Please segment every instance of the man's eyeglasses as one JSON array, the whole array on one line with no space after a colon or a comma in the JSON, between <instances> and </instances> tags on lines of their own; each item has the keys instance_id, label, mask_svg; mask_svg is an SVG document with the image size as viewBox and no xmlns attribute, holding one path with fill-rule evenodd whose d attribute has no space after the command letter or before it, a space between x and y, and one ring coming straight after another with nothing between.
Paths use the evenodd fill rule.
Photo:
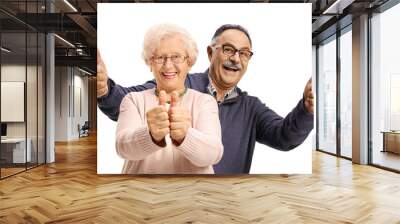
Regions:
<instances>
[{"instance_id":1,"label":"man's eyeglasses","mask_svg":"<svg viewBox=\"0 0 400 224\"><path fill-rule=\"evenodd\" d=\"M234 56L238 52L239 52L239 56L242 60L246 60L246 61L250 60L253 54L253 52L249 50L245 49L241 49L239 50L232 46L233 45L225 44L221 45L223 46L215 46L215 48L219 48L222 47L222 52L226 55L230 57Z\"/></svg>"},{"instance_id":2,"label":"man's eyeglasses","mask_svg":"<svg viewBox=\"0 0 400 224\"><path fill-rule=\"evenodd\" d=\"M153 56L152 59L156 64L165 64L168 58L170 58L171 62L174 64L178 64L182 63L186 60L187 56L179 55L173 55L169 56Z\"/></svg>"}]
</instances>

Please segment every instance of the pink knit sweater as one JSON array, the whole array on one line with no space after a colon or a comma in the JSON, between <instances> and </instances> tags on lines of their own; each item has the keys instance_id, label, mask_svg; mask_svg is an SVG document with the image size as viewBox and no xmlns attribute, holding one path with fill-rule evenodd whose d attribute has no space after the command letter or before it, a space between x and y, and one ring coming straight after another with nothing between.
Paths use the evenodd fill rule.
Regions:
<instances>
[{"instance_id":1,"label":"pink knit sweater","mask_svg":"<svg viewBox=\"0 0 400 224\"><path fill-rule=\"evenodd\" d=\"M166 136L166 147L161 147L153 143L147 125L146 112L158 105L158 100L154 92L154 88L140 92L133 92L125 96L121 104L116 133L116 146L117 152L125 161L122 173L127 174L180 174L184 173L195 174L213 174L214 172L212 165L219 162L223 153L223 147L221 137L221 129L219 120L217 102L209 95L205 94L189 89L183 97L180 104L188 109L192 117L192 123L183 142L179 147L172 144L169 135Z\"/></svg>"}]
</instances>

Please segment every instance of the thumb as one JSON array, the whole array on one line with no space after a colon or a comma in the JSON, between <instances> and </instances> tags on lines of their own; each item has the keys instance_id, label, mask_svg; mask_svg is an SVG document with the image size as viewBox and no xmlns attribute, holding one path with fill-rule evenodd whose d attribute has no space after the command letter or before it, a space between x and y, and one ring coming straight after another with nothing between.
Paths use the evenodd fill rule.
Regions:
<instances>
[{"instance_id":1,"label":"thumb","mask_svg":"<svg viewBox=\"0 0 400 224\"><path fill-rule=\"evenodd\" d=\"M101 55L99 49L97 47L97 60L101 59Z\"/></svg>"},{"instance_id":2,"label":"thumb","mask_svg":"<svg viewBox=\"0 0 400 224\"><path fill-rule=\"evenodd\" d=\"M165 106L167 99L167 95L165 91L163 90L162 89L159 93L159 105Z\"/></svg>"},{"instance_id":3,"label":"thumb","mask_svg":"<svg viewBox=\"0 0 400 224\"><path fill-rule=\"evenodd\" d=\"M305 86L303 96L304 94L304 98L307 97L308 94L311 90L312 92L312 78L310 78L307 82Z\"/></svg>"},{"instance_id":4,"label":"thumb","mask_svg":"<svg viewBox=\"0 0 400 224\"><path fill-rule=\"evenodd\" d=\"M307 86L308 84L311 88L312 86L312 78L310 78L307 83Z\"/></svg>"},{"instance_id":5,"label":"thumb","mask_svg":"<svg viewBox=\"0 0 400 224\"><path fill-rule=\"evenodd\" d=\"M106 66L102 58L99 50L97 48L97 74L101 74L97 76L99 77L97 78L100 78L102 80L107 79L107 75Z\"/></svg>"},{"instance_id":6,"label":"thumb","mask_svg":"<svg viewBox=\"0 0 400 224\"><path fill-rule=\"evenodd\" d=\"M97 50L97 64L103 65L104 63L102 59L101 54L98 48Z\"/></svg>"},{"instance_id":7,"label":"thumb","mask_svg":"<svg viewBox=\"0 0 400 224\"><path fill-rule=\"evenodd\" d=\"M179 95L177 91L173 91L171 94L171 107L177 106L180 100Z\"/></svg>"}]
</instances>

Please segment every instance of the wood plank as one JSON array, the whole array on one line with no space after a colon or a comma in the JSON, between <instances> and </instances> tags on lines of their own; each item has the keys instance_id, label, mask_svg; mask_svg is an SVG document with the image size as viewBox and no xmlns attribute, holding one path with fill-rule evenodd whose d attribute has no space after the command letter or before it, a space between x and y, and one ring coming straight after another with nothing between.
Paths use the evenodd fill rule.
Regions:
<instances>
[{"instance_id":1,"label":"wood plank","mask_svg":"<svg viewBox=\"0 0 400 224\"><path fill-rule=\"evenodd\" d=\"M192 175L180 176L158 176L96 175L96 134L67 143L56 144L56 163L45 165L0 181L0 223L79 223L83 222L98 223L400 223L400 175L369 166L356 165L347 160L341 159L319 152L313 152L313 175L250 175L205 177Z\"/></svg>"}]
</instances>

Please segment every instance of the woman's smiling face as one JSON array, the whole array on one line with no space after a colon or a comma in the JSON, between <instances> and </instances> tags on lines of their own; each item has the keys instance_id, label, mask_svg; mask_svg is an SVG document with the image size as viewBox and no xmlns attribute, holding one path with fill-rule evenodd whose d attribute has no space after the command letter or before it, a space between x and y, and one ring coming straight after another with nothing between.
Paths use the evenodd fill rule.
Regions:
<instances>
[{"instance_id":1,"label":"woman's smiling face","mask_svg":"<svg viewBox=\"0 0 400 224\"><path fill-rule=\"evenodd\" d=\"M179 91L180 90L184 89L184 85L187 74L191 67L190 60L188 60L187 52L184 47L184 43L178 35L173 35L175 36L165 38L161 40L159 45L151 59L151 68L157 83L157 90L164 90L169 93L175 90Z\"/></svg>"}]
</instances>

